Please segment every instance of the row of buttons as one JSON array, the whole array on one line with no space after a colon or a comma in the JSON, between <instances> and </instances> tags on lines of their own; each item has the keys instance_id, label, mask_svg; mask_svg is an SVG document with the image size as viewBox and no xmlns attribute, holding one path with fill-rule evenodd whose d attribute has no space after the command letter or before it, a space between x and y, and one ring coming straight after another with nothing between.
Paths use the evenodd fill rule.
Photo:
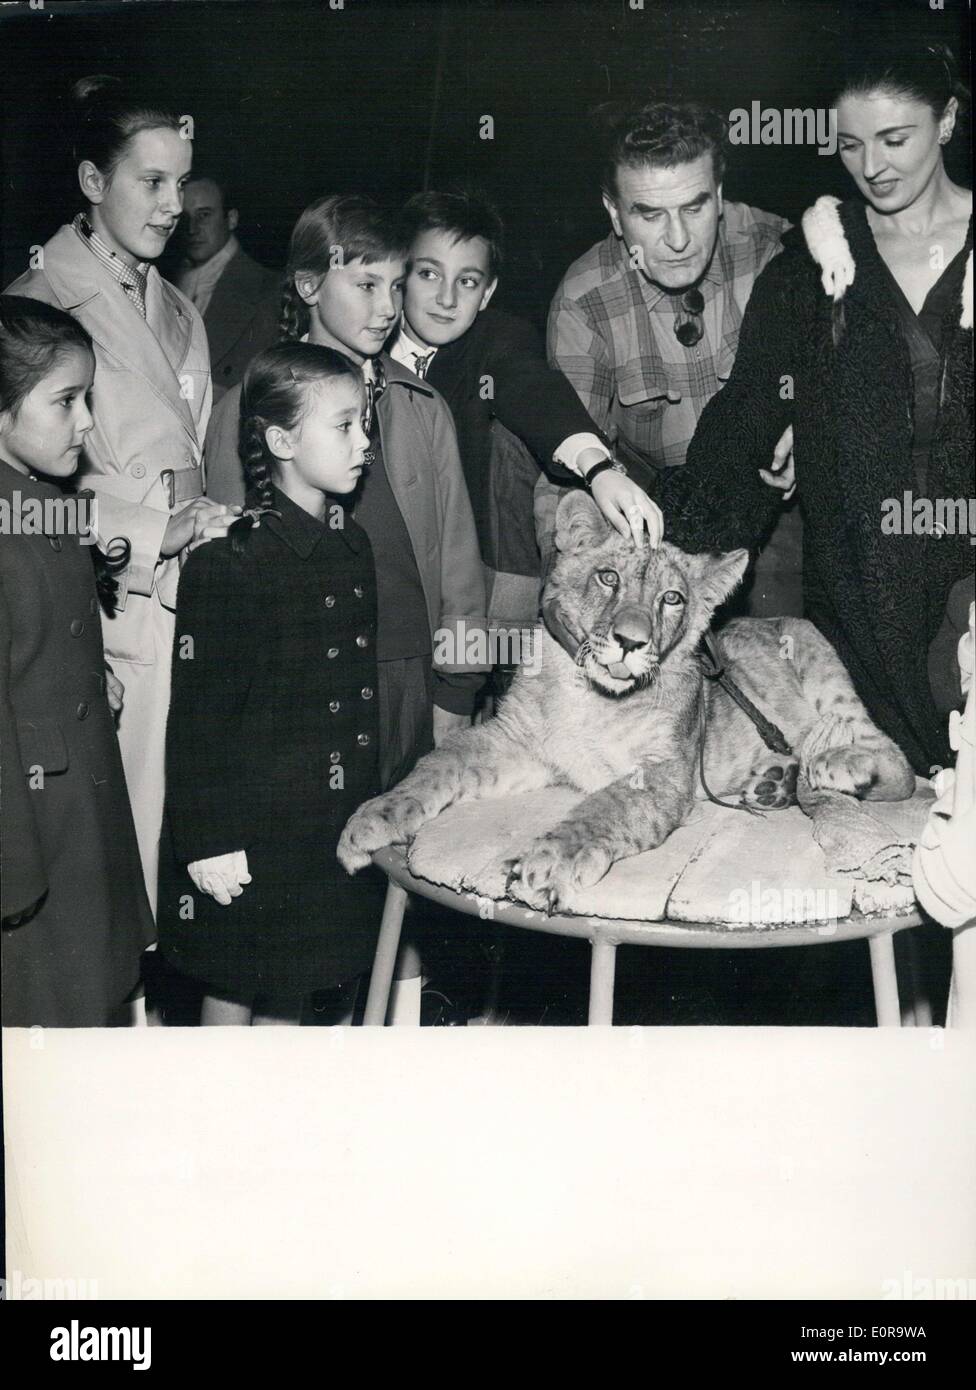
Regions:
<instances>
[{"instance_id":1,"label":"row of buttons","mask_svg":"<svg viewBox=\"0 0 976 1390\"><path fill-rule=\"evenodd\" d=\"M368 646L368 637L361 635L355 638L357 647L364 648ZM339 647L330 647L327 652L328 659L335 659L339 654Z\"/></svg>"},{"instance_id":2,"label":"row of buttons","mask_svg":"<svg viewBox=\"0 0 976 1390\"><path fill-rule=\"evenodd\" d=\"M357 744L361 747L368 747L371 742L370 735L363 733L357 734ZM330 763L335 764L341 762L342 755L340 751L332 751L329 756Z\"/></svg>"},{"instance_id":3,"label":"row of buttons","mask_svg":"<svg viewBox=\"0 0 976 1390\"><path fill-rule=\"evenodd\" d=\"M360 693L363 700L368 700L372 699L374 693L372 688L367 686L362 688ZM341 702L337 700L332 700L329 704L330 712L337 713L341 707Z\"/></svg>"},{"instance_id":4,"label":"row of buttons","mask_svg":"<svg viewBox=\"0 0 976 1390\"><path fill-rule=\"evenodd\" d=\"M324 600L325 606L331 609L336 604L336 597L330 594ZM361 585L356 585L353 590L354 595L361 600L364 596L364 589Z\"/></svg>"}]
</instances>

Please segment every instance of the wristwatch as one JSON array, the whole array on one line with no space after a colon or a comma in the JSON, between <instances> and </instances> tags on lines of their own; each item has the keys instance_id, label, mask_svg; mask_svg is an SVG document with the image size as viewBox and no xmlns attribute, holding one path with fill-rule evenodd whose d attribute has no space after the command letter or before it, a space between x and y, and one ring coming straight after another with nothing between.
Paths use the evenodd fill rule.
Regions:
<instances>
[{"instance_id":1,"label":"wristwatch","mask_svg":"<svg viewBox=\"0 0 976 1390\"><path fill-rule=\"evenodd\" d=\"M625 465L617 459L609 456L594 465L583 476L583 481L586 488L590 491L593 480L604 471L611 470L628 477Z\"/></svg>"}]
</instances>

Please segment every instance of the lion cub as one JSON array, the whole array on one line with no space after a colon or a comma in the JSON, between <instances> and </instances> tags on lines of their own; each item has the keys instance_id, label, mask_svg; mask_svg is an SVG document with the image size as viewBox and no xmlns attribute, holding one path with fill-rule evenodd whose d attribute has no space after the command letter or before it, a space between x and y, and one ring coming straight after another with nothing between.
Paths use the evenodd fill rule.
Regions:
<instances>
[{"instance_id":1,"label":"lion cub","mask_svg":"<svg viewBox=\"0 0 976 1390\"><path fill-rule=\"evenodd\" d=\"M564 497L557 515L556 544L560 554L543 596L579 648L574 658L545 629L541 633L541 668L521 668L494 719L455 734L423 759L399 787L364 804L346 824L337 855L350 874L367 864L375 850L409 842L423 824L457 801L514 796L552 785L569 785L587 794L566 820L541 837L526 828L525 848L510 864L509 895L537 909L557 911L569 890L596 884L616 861L660 845L704 795L699 774L701 701L706 711L705 777L712 792L773 808L791 803L799 769L812 785L871 799L900 800L914 794L914 774L898 748L872 723L835 651L810 622L793 618L732 620L720 633L726 668L754 703L783 730L797 757L787 759L768 752L753 724L723 690L705 681L696 651L714 613L736 588L747 566L748 552L688 555L669 544L636 549L609 527L587 494L577 491Z\"/></svg>"}]
</instances>

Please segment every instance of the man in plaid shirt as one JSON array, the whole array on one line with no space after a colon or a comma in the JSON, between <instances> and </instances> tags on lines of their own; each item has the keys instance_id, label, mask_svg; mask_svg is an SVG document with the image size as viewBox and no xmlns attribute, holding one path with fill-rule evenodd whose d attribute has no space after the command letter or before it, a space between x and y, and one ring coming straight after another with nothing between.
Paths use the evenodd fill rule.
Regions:
<instances>
[{"instance_id":1,"label":"man in plaid shirt","mask_svg":"<svg viewBox=\"0 0 976 1390\"><path fill-rule=\"evenodd\" d=\"M572 264L555 294L548 318L548 357L570 380L591 417L610 439L630 475L653 497L659 469L681 466L704 406L730 376L744 311L757 276L780 249L780 238L790 225L785 218L723 199L725 123L722 117L699 106L655 103L625 114L611 129L603 169L603 201L611 221L611 233ZM759 560L750 612L799 612L799 518L785 513ZM542 479L536 494L536 518L544 555L562 490ZM791 436L786 432L764 477L772 486L789 487Z\"/></svg>"}]
</instances>

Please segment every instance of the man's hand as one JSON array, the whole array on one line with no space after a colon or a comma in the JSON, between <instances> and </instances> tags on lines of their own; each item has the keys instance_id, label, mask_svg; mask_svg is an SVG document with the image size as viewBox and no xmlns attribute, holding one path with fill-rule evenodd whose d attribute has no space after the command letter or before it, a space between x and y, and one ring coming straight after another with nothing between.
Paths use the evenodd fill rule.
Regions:
<instances>
[{"instance_id":1,"label":"man's hand","mask_svg":"<svg viewBox=\"0 0 976 1390\"><path fill-rule=\"evenodd\" d=\"M595 478L591 486L591 494L608 523L625 539L632 539L635 546L642 544L645 525L651 547L656 548L662 540L664 526L663 516L659 508L634 481L610 468Z\"/></svg>"},{"instance_id":2,"label":"man's hand","mask_svg":"<svg viewBox=\"0 0 976 1390\"><path fill-rule=\"evenodd\" d=\"M230 526L241 514L241 507L227 507L204 497L194 499L171 517L167 525L160 551L162 558L171 558L185 549L191 550L203 542L226 534Z\"/></svg>"},{"instance_id":3,"label":"man's hand","mask_svg":"<svg viewBox=\"0 0 976 1390\"><path fill-rule=\"evenodd\" d=\"M435 747L439 747L448 736L459 729L471 726L471 716L464 714L459 714L444 710L435 705L433 709L433 734Z\"/></svg>"},{"instance_id":4,"label":"man's hand","mask_svg":"<svg viewBox=\"0 0 976 1390\"><path fill-rule=\"evenodd\" d=\"M115 715L121 714L123 706L124 692L124 685L110 668L106 665L105 673L107 702L111 711Z\"/></svg>"},{"instance_id":5,"label":"man's hand","mask_svg":"<svg viewBox=\"0 0 976 1390\"><path fill-rule=\"evenodd\" d=\"M244 885L252 881L249 873L246 852L242 850L193 862L188 865L188 873L198 890L209 894L221 905L229 905L232 899L241 895Z\"/></svg>"},{"instance_id":6,"label":"man's hand","mask_svg":"<svg viewBox=\"0 0 976 1390\"><path fill-rule=\"evenodd\" d=\"M792 496L796 487L793 451L793 426L789 425L779 440L774 450L773 460L769 469L760 469L759 473L765 483L783 493L782 501L788 501Z\"/></svg>"}]
</instances>

